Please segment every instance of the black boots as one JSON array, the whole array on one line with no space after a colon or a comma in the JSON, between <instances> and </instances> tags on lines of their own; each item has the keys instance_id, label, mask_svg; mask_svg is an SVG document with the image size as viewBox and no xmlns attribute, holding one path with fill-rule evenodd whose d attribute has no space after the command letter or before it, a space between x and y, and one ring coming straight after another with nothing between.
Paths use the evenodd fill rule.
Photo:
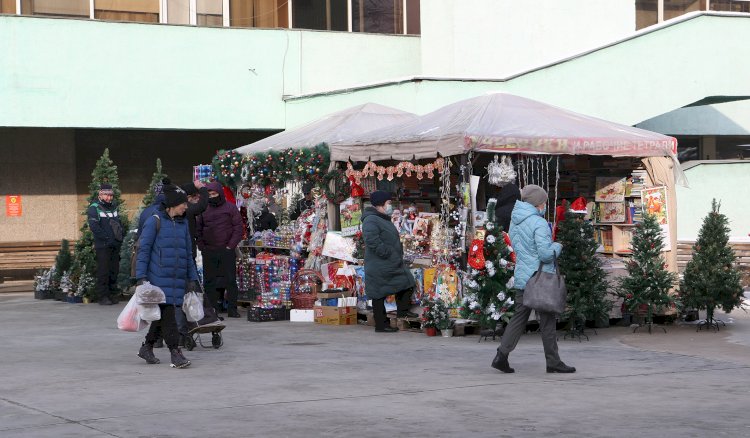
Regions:
<instances>
[{"instance_id":1,"label":"black boots","mask_svg":"<svg viewBox=\"0 0 750 438\"><path fill-rule=\"evenodd\" d=\"M505 373L513 373L516 371L510 367L507 356L506 356L498 350L496 355L491 364L492 367ZM549 373L549 367L548 370Z\"/></svg>"},{"instance_id":2,"label":"black boots","mask_svg":"<svg viewBox=\"0 0 750 438\"><path fill-rule=\"evenodd\" d=\"M162 348L164 347L164 343L163 338L159 337L155 342L153 346L153 348Z\"/></svg>"},{"instance_id":3,"label":"black boots","mask_svg":"<svg viewBox=\"0 0 750 438\"><path fill-rule=\"evenodd\" d=\"M560 364L554 367L549 367L549 365L546 369L547 373L573 373L577 372L575 367L568 366L561 362Z\"/></svg>"},{"instance_id":4,"label":"black boots","mask_svg":"<svg viewBox=\"0 0 750 438\"><path fill-rule=\"evenodd\" d=\"M229 308L227 312L227 316L231 318L238 318L241 316L236 308Z\"/></svg>"},{"instance_id":5,"label":"black boots","mask_svg":"<svg viewBox=\"0 0 750 438\"><path fill-rule=\"evenodd\" d=\"M402 318L417 318L420 316L419 315L415 313L410 311L405 311L407 312L399 312L397 313L397 317Z\"/></svg>"},{"instance_id":6,"label":"black boots","mask_svg":"<svg viewBox=\"0 0 750 438\"><path fill-rule=\"evenodd\" d=\"M141 358L145 360L149 364L156 364L160 363L160 359L156 358L153 352L153 346L144 342L141 347L137 355Z\"/></svg>"},{"instance_id":7,"label":"black boots","mask_svg":"<svg viewBox=\"0 0 750 438\"><path fill-rule=\"evenodd\" d=\"M181 351L178 347L170 350L171 356L171 367L178 368L185 368L191 365L191 362L183 356Z\"/></svg>"},{"instance_id":8,"label":"black boots","mask_svg":"<svg viewBox=\"0 0 750 438\"><path fill-rule=\"evenodd\" d=\"M389 326L385 326L384 328L380 329L376 328L375 331L375 332L384 333L392 333L397 332L400 330L397 328Z\"/></svg>"}]
</instances>

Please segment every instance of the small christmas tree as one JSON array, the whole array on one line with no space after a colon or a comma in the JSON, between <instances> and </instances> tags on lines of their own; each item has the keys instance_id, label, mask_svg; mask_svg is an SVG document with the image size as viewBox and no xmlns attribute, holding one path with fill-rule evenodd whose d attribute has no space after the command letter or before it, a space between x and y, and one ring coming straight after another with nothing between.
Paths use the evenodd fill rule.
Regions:
<instances>
[{"instance_id":1,"label":"small christmas tree","mask_svg":"<svg viewBox=\"0 0 750 438\"><path fill-rule=\"evenodd\" d=\"M161 188L163 184L162 180L168 177L162 170L162 164L160 158L156 158L156 169L152 176L151 181L144 197L141 203L142 205L141 210L146 207L150 206L154 202L156 195L157 191L161 192Z\"/></svg>"},{"instance_id":2,"label":"small christmas tree","mask_svg":"<svg viewBox=\"0 0 750 438\"><path fill-rule=\"evenodd\" d=\"M653 323L653 312L658 309L662 309L674 305L674 299L669 293L676 281L676 274L668 270L661 253L664 246L663 237L656 216L644 212L643 221L636 226L632 240L632 256L627 265L628 276L620 279L619 286L619 292L624 299L625 307L632 311L646 310L646 322L650 333Z\"/></svg>"},{"instance_id":3,"label":"small christmas tree","mask_svg":"<svg viewBox=\"0 0 750 438\"><path fill-rule=\"evenodd\" d=\"M138 211L134 217L131 227L124 238L120 253L120 265L117 282L119 287L123 290L125 290L132 286L134 280L131 276L131 259L134 248L136 242L135 238L140 215L144 209L154 203L157 191L161 191L163 180L168 177L162 170L162 165L161 161L158 157L156 160L156 169L153 174L147 190Z\"/></svg>"},{"instance_id":4,"label":"small christmas tree","mask_svg":"<svg viewBox=\"0 0 750 438\"><path fill-rule=\"evenodd\" d=\"M472 242L469 263L470 267L464 278L465 289L463 303L459 310L462 317L468 319L477 320L484 329L495 329L498 323L508 323L513 314L514 298L511 292L514 264L511 258L512 248L506 244L505 235L495 221L494 213L496 201L490 198L487 207L488 220L485 225L485 239Z\"/></svg>"},{"instance_id":5,"label":"small christmas tree","mask_svg":"<svg viewBox=\"0 0 750 438\"><path fill-rule=\"evenodd\" d=\"M98 194L101 183L111 183L114 193L113 203L117 203L118 213L124 229L129 229L129 222L124 207L124 203L121 198L117 168L109 157L109 152L106 148L97 162L92 172L92 179L89 185L90 194L87 199L87 203L82 214L87 215L86 210L91 203L98 201ZM91 278L96 278L96 266L93 234L89 228L87 219L85 220L80 230L80 237L75 246L72 268L71 280L77 284L85 272ZM92 286L82 293L89 298L95 299L95 292Z\"/></svg>"},{"instance_id":6,"label":"small christmas tree","mask_svg":"<svg viewBox=\"0 0 750 438\"><path fill-rule=\"evenodd\" d=\"M720 321L714 318L714 311L717 307L728 313L742 304L743 292L740 273L735 266L735 256L732 248L728 244L730 230L727 217L719 212L720 204L714 199L712 203L712 210L705 218L696 243L693 248L693 256L686 267L680 289L683 302L686 306L701 310L705 309L707 314L706 319L699 324L699 329L703 326L714 327L718 330Z\"/></svg>"},{"instance_id":7,"label":"small christmas tree","mask_svg":"<svg viewBox=\"0 0 750 438\"><path fill-rule=\"evenodd\" d=\"M612 304L606 297L608 285L601 261L596 255L598 244L594 237L594 228L590 222L583 219L584 215L575 213L568 209L563 220L558 224L557 241L562 244L564 249L558 260L560 272L564 275L567 289L567 309L561 318L568 320L567 330L574 336L581 336L585 325L585 321L597 321L608 317Z\"/></svg>"},{"instance_id":8,"label":"small christmas tree","mask_svg":"<svg viewBox=\"0 0 750 438\"><path fill-rule=\"evenodd\" d=\"M55 280L59 281L64 273L66 273L71 268L72 262L72 257L70 252L69 243L68 239L62 239L61 243L61 247L56 257L55 272L57 279Z\"/></svg>"}]
</instances>

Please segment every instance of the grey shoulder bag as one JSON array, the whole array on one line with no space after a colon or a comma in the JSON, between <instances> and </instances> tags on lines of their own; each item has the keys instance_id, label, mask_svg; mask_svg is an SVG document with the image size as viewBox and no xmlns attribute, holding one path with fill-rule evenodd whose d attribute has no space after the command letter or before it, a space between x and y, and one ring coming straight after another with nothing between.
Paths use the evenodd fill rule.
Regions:
<instances>
[{"instance_id":1,"label":"grey shoulder bag","mask_svg":"<svg viewBox=\"0 0 750 438\"><path fill-rule=\"evenodd\" d=\"M523 296L523 305L537 311L542 312L561 314L565 311L566 303L567 291L563 274L559 274L558 269L557 257L554 257L555 273L548 273L542 271L543 263L540 262L538 270L528 281L524 289Z\"/></svg>"}]
</instances>

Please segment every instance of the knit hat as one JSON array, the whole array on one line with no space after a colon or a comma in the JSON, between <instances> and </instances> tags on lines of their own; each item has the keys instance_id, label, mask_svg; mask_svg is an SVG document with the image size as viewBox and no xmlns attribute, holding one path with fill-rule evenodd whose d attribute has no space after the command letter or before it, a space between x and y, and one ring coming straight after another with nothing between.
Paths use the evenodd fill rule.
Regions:
<instances>
[{"instance_id":1,"label":"knit hat","mask_svg":"<svg viewBox=\"0 0 750 438\"><path fill-rule=\"evenodd\" d=\"M370 193L370 200L372 205L376 207L384 205L387 201L392 199L392 194L389 192L378 190Z\"/></svg>"},{"instance_id":2,"label":"knit hat","mask_svg":"<svg viewBox=\"0 0 750 438\"><path fill-rule=\"evenodd\" d=\"M159 196L157 195L162 194L164 186L170 185L171 184L171 180L170 179L165 177L159 182L154 185L153 192L154 196Z\"/></svg>"},{"instance_id":3,"label":"knit hat","mask_svg":"<svg viewBox=\"0 0 750 438\"><path fill-rule=\"evenodd\" d=\"M100 184L99 194L100 196L105 195L114 195L114 192L111 184L105 183L101 183L103 184Z\"/></svg>"},{"instance_id":4,"label":"knit hat","mask_svg":"<svg viewBox=\"0 0 750 438\"><path fill-rule=\"evenodd\" d=\"M190 196L198 194L198 190L196 188L194 183L187 183L180 186L180 187L186 194L186 195Z\"/></svg>"},{"instance_id":5,"label":"knit hat","mask_svg":"<svg viewBox=\"0 0 750 438\"><path fill-rule=\"evenodd\" d=\"M175 185L170 184L163 187L163 191L164 199L163 203L165 207L169 208L174 207L187 202L187 195L184 190L179 187Z\"/></svg>"},{"instance_id":6,"label":"knit hat","mask_svg":"<svg viewBox=\"0 0 750 438\"><path fill-rule=\"evenodd\" d=\"M545 204L548 200L548 195L546 191L541 187L537 185L526 185L521 191L521 200L530 204L534 206Z\"/></svg>"}]
</instances>

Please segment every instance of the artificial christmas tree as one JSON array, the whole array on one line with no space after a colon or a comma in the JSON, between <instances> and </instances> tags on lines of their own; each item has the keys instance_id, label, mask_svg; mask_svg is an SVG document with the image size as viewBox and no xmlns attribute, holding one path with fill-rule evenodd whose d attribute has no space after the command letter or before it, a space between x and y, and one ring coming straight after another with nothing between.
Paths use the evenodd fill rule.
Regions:
<instances>
[{"instance_id":1,"label":"artificial christmas tree","mask_svg":"<svg viewBox=\"0 0 750 438\"><path fill-rule=\"evenodd\" d=\"M705 327L715 328L718 332L719 326L723 322L714 318L714 309L719 308L728 313L742 304L743 292L740 273L735 265L735 255L732 248L728 244L730 230L727 217L719 212L720 204L714 199L712 203L712 210L705 218L696 243L693 248L693 256L686 267L680 289L683 304L688 307L700 310L706 310L706 319L699 322L698 330Z\"/></svg>"},{"instance_id":2,"label":"artificial christmas tree","mask_svg":"<svg viewBox=\"0 0 750 438\"><path fill-rule=\"evenodd\" d=\"M61 278L66 272L70 270L72 263L72 257L70 252L69 243L68 239L62 239L61 243L61 247L56 257L55 268L55 281L60 282Z\"/></svg>"},{"instance_id":3,"label":"artificial christmas tree","mask_svg":"<svg viewBox=\"0 0 750 438\"><path fill-rule=\"evenodd\" d=\"M584 333L585 322L607 319L613 303L606 298L608 286L606 279L606 274L602 268L602 262L596 255L598 244L594 237L594 229L592 224L584 219L585 212L578 214L568 210L558 225L557 240L564 248L558 260L560 272L565 276L565 283L567 287L567 308L561 319L568 319L567 327L568 335L580 338L584 337L588 338Z\"/></svg>"},{"instance_id":4,"label":"artificial christmas tree","mask_svg":"<svg viewBox=\"0 0 750 438\"><path fill-rule=\"evenodd\" d=\"M636 225L632 240L632 257L626 264L628 276L621 278L619 284L619 293L624 299L624 304L627 309L633 312L646 311L646 324L650 334L653 326L653 314L655 310L661 310L675 305L675 300L669 293L676 281L676 274L668 270L661 253L662 253L664 245L661 229L655 216L644 212L643 221Z\"/></svg>"},{"instance_id":5,"label":"artificial christmas tree","mask_svg":"<svg viewBox=\"0 0 750 438\"><path fill-rule=\"evenodd\" d=\"M468 272L464 276L465 293L463 303L459 310L462 318L477 320L482 328L496 330L498 323L507 324L512 316L514 307L514 297L511 291L514 265L511 248L506 240L507 236L496 223L495 212L496 199L489 199L487 206L487 219L484 239L478 239L471 243Z\"/></svg>"},{"instance_id":6,"label":"artificial christmas tree","mask_svg":"<svg viewBox=\"0 0 750 438\"><path fill-rule=\"evenodd\" d=\"M92 179L89 185L90 194L85 208L82 213L85 217L86 209L90 204L97 201L100 185L105 182L111 185L114 192L113 203L117 205L118 214L122 223L123 229L129 229L129 222L124 207L119 186L119 180L117 169L110 158L108 149L105 149L102 155L97 162L92 172ZM75 246L72 268L71 280L76 284L80 281L82 274L86 273L91 277L96 278L96 263L93 234L89 228L88 221L84 221L80 231L80 237ZM91 299L95 299L95 292L92 286L81 294Z\"/></svg>"},{"instance_id":7,"label":"artificial christmas tree","mask_svg":"<svg viewBox=\"0 0 750 438\"><path fill-rule=\"evenodd\" d=\"M153 174L146 193L127 233L123 241L120 253L120 267L118 275L118 285L123 291L129 288L134 284L134 280L131 276L131 259L135 244L135 238L137 231L137 226L141 212L147 207L154 203L157 193L161 192L163 181L167 176L162 170L162 165L161 161L158 157L156 160L156 169Z\"/></svg>"}]
</instances>

